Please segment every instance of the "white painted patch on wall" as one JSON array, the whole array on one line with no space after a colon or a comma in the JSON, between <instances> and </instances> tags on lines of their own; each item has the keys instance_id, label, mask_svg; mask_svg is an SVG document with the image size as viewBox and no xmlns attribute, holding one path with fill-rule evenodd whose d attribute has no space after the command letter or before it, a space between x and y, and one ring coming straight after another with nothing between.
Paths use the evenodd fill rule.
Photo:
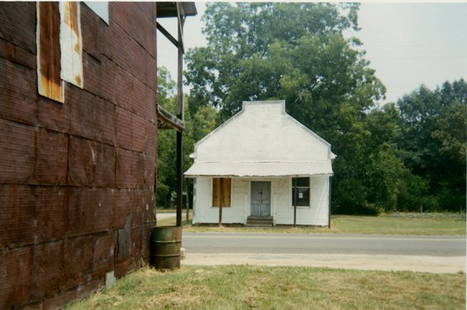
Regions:
<instances>
[{"instance_id":1,"label":"white painted patch on wall","mask_svg":"<svg viewBox=\"0 0 467 310\"><path fill-rule=\"evenodd\" d=\"M105 22L109 25L109 17L108 2L104 1L100 2L88 1L83 2L94 12Z\"/></svg>"},{"instance_id":2,"label":"white painted patch on wall","mask_svg":"<svg viewBox=\"0 0 467 310\"><path fill-rule=\"evenodd\" d=\"M81 20L80 15L80 7L79 3L75 3L66 1L68 2L60 2L60 37L61 59L61 79L71 83L83 89L83 73L82 50Z\"/></svg>"}]
</instances>

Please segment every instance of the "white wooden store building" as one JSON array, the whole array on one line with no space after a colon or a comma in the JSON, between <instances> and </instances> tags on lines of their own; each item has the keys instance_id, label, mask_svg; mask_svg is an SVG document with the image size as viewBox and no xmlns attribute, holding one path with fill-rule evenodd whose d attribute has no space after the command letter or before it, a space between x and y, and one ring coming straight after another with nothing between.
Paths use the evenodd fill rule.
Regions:
<instances>
[{"instance_id":1,"label":"white wooden store building","mask_svg":"<svg viewBox=\"0 0 467 310\"><path fill-rule=\"evenodd\" d=\"M330 144L285 112L285 101L256 101L243 103L242 110L195 144L193 156L194 163L185 173L186 177L194 178L193 224L219 223L219 207L222 206L222 223L240 224L255 223L263 223L292 225L294 221L294 208L296 212L296 225L308 225L327 226L329 221L330 178L332 174L332 160L336 157L331 151Z\"/></svg>"}]
</instances>

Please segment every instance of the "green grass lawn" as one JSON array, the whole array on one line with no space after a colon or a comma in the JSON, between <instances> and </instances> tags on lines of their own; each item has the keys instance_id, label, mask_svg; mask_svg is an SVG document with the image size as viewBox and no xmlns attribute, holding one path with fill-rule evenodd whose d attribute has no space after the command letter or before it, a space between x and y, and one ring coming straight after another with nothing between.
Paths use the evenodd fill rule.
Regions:
<instances>
[{"instance_id":1,"label":"green grass lawn","mask_svg":"<svg viewBox=\"0 0 467 310\"><path fill-rule=\"evenodd\" d=\"M67 310L86 309L226 309L387 309L465 309L465 274L436 274L405 272L362 271L299 267L269 267L241 265L208 267L186 266L179 270L171 272L159 272L146 267L117 281L113 288L96 294L87 299L68 306Z\"/></svg>"},{"instance_id":2,"label":"green grass lawn","mask_svg":"<svg viewBox=\"0 0 467 310\"><path fill-rule=\"evenodd\" d=\"M466 229L466 220L464 214L452 213L395 213L391 214L385 214L378 216L364 216L332 215L331 229L324 227L282 227L262 228L240 227L227 227L197 226L191 226L190 223L185 222L184 231L202 232L211 231L272 232L295 233L344 233L367 234L402 234L407 235L411 234L418 235L465 235ZM161 226L166 225L173 225L176 219L166 219L157 224ZM185 213L182 218L185 219Z\"/></svg>"}]
</instances>

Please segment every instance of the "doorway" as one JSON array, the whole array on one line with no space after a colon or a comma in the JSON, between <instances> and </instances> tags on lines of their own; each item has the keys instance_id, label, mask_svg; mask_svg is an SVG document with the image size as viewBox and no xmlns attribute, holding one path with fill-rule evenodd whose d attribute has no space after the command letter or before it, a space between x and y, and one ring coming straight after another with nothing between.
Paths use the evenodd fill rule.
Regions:
<instances>
[{"instance_id":1,"label":"doorway","mask_svg":"<svg viewBox=\"0 0 467 310\"><path fill-rule=\"evenodd\" d=\"M271 181L251 181L251 216L271 216Z\"/></svg>"}]
</instances>

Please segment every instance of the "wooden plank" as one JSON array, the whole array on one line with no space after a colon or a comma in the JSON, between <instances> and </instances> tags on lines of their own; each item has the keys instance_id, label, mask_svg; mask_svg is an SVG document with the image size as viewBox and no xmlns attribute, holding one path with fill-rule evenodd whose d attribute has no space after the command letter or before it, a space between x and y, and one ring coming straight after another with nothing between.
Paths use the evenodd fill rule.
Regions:
<instances>
[{"instance_id":1,"label":"wooden plank","mask_svg":"<svg viewBox=\"0 0 467 310\"><path fill-rule=\"evenodd\" d=\"M221 179L219 178L213 178L212 187L212 206L215 207L219 207L220 205L221 187Z\"/></svg>"},{"instance_id":2,"label":"wooden plank","mask_svg":"<svg viewBox=\"0 0 467 310\"><path fill-rule=\"evenodd\" d=\"M223 207L230 207L231 205L231 179L229 178L223 178L222 181L222 195Z\"/></svg>"},{"instance_id":3,"label":"wooden plank","mask_svg":"<svg viewBox=\"0 0 467 310\"><path fill-rule=\"evenodd\" d=\"M182 226L182 206L183 200L182 196L183 184L183 131L177 131L176 136L177 150L176 148L177 158L177 166L176 170L177 176L177 191L176 202L177 206L176 219L177 226ZM184 121L183 96L183 90L182 86L183 82L183 51L179 46L178 51L178 70L177 77L177 116L180 120ZM178 37L178 41L181 42L182 38L182 34L179 26ZM183 28L183 23L181 27Z\"/></svg>"},{"instance_id":4,"label":"wooden plank","mask_svg":"<svg viewBox=\"0 0 467 310\"><path fill-rule=\"evenodd\" d=\"M160 23L156 22L156 26L159 31L176 47L179 48L179 44L177 40L163 27Z\"/></svg>"},{"instance_id":5,"label":"wooden plank","mask_svg":"<svg viewBox=\"0 0 467 310\"><path fill-rule=\"evenodd\" d=\"M62 103L64 102L64 86L60 76L61 67L60 46L60 22L59 3L55 2L38 2L37 5L37 60L38 88L39 94Z\"/></svg>"},{"instance_id":6,"label":"wooden plank","mask_svg":"<svg viewBox=\"0 0 467 310\"><path fill-rule=\"evenodd\" d=\"M184 18L180 21L179 19L178 36L178 42L182 44L178 48L178 54L177 77L177 96L176 109L177 117L183 121L184 121L184 113L183 90L183 57L182 30L184 26Z\"/></svg>"},{"instance_id":7,"label":"wooden plank","mask_svg":"<svg viewBox=\"0 0 467 310\"><path fill-rule=\"evenodd\" d=\"M157 111L158 128L163 129L176 129L177 131L181 131L184 129L184 125L183 121L182 121L159 105L157 105L157 108L156 113Z\"/></svg>"},{"instance_id":8,"label":"wooden plank","mask_svg":"<svg viewBox=\"0 0 467 310\"><path fill-rule=\"evenodd\" d=\"M176 216L176 226L182 226L182 212L183 196L182 198L183 192L183 139L181 131L176 131L176 163L177 185L176 189L177 193L176 200L177 205Z\"/></svg>"}]
</instances>

